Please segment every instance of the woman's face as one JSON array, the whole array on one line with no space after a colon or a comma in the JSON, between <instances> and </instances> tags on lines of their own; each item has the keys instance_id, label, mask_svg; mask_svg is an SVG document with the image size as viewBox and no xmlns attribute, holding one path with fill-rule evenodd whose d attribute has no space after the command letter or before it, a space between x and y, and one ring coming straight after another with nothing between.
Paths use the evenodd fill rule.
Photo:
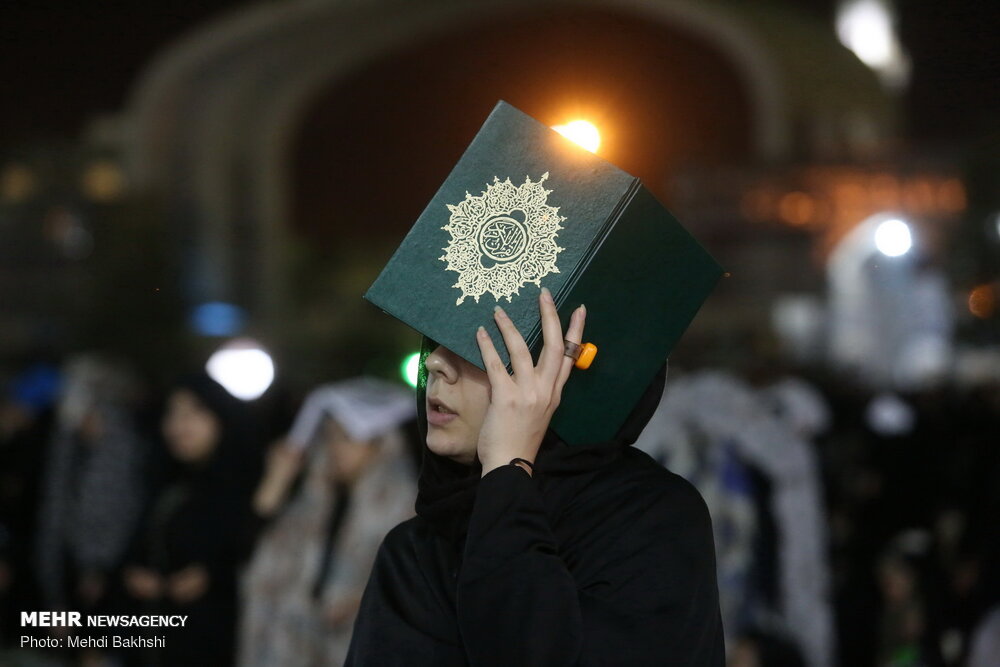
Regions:
<instances>
[{"instance_id":1,"label":"woman's face","mask_svg":"<svg viewBox=\"0 0 1000 667\"><path fill-rule=\"evenodd\" d=\"M350 482L358 479L368 466L377 459L379 451L378 442L353 440L350 436L336 420L327 417L324 424L324 435L328 450L330 465L329 472L332 480Z\"/></svg>"},{"instance_id":2,"label":"woman's face","mask_svg":"<svg viewBox=\"0 0 1000 667\"><path fill-rule=\"evenodd\" d=\"M161 425L163 435L172 454L178 459L185 462L203 461L211 456L215 449L220 435L221 426L215 414L203 405L193 393L187 390L182 389L173 392L168 400L166 412Z\"/></svg>"},{"instance_id":3,"label":"woman's face","mask_svg":"<svg viewBox=\"0 0 1000 667\"><path fill-rule=\"evenodd\" d=\"M487 373L442 346L438 346L426 359L425 364L428 374L426 399L427 421L427 446L433 452L465 464L472 464L475 460L480 429L490 403L491 389Z\"/></svg>"}]
</instances>

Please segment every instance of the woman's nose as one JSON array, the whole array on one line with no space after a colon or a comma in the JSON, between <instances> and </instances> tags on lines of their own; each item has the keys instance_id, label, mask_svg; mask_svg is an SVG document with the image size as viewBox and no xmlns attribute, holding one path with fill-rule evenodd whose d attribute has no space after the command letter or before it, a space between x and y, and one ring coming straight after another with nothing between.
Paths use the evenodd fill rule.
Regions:
<instances>
[{"instance_id":1,"label":"woman's nose","mask_svg":"<svg viewBox=\"0 0 1000 667\"><path fill-rule=\"evenodd\" d=\"M434 379L442 379L447 382L452 383L456 381L458 377L458 367L456 355L442 346L438 346L435 350L428 355L425 361L425 366L430 377Z\"/></svg>"}]
</instances>

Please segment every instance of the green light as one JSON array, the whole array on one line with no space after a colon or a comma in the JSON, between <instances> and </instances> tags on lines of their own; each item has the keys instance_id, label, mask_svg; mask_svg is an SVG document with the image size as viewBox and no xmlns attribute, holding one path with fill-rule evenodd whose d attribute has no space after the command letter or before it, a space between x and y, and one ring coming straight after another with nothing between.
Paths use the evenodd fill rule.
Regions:
<instances>
[{"instance_id":1,"label":"green light","mask_svg":"<svg viewBox=\"0 0 1000 667\"><path fill-rule=\"evenodd\" d=\"M405 357L400 366L400 371L403 378L411 387L416 387L418 378L420 354L418 351Z\"/></svg>"}]
</instances>

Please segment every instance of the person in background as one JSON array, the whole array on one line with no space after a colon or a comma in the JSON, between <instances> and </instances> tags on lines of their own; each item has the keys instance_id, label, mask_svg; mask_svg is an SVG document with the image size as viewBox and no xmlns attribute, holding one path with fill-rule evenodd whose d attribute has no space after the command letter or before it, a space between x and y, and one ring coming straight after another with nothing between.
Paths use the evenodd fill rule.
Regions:
<instances>
[{"instance_id":1,"label":"person in background","mask_svg":"<svg viewBox=\"0 0 1000 667\"><path fill-rule=\"evenodd\" d=\"M80 356L67 364L63 389L58 402L56 427L48 449L42 491L37 542L38 574L44 603L48 609L98 613L106 605L111 581L120 565L139 514L142 502L141 465L147 449L134 420L134 409L139 393L139 385L130 373L119 365L96 356Z\"/></svg>"},{"instance_id":2,"label":"person in background","mask_svg":"<svg viewBox=\"0 0 1000 667\"><path fill-rule=\"evenodd\" d=\"M402 425L417 416L412 392L383 381L362 377L319 387L305 401L288 436L273 449L266 472L253 502L260 517L273 519L262 536L242 581L243 607L240 636L240 664L247 666L340 665L345 659L356 613L379 544L390 528L413 514L416 473L406 450ZM297 473L302 477L289 502L284 500Z\"/></svg>"},{"instance_id":3,"label":"person in background","mask_svg":"<svg viewBox=\"0 0 1000 667\"><path fill-rule=\"evenodd\" d=\"M880 622L880 645L877 665L881 667L917 667L928 664L922 645L926 628L926 612L919 588L919 578L915 565L902 554L891 547L883 556L878 566L878 578L883 600L883 605Z\"/></svg>"},{"instance_id":4,"label":"person in background","mask_svg":"<svg viewBox=\"0 0 1000 667\"><path fill-rule=\"evenodd\" d=\"M37 532L37 506L44 461L45 447L49 440L53 421L54 404L58 396L62 375L54 364L38 362L28 365L10 381L0 399L0 646L17 643L21 630L18 610L39 608L33 541Z\"/></svg>"},{"instance_id":5,"label":"person in background","mask_svg":"<svg viewBox=\"0 0 1000 667\"><path fill-rule=\"evenodd\" d=\"M176 629L150 628L149 636L166 634L165 647L143 651L128 651L123 657L138 664L225 666L233 663L237 606L236 583L238 569L251 543L250 501L259 459L247 408L207 375L199 374L180 381L169 394L160 428L170 461L153 468L167 477L150 503L132 545L123 578L126 605L135 613L187 615L186 626Z\"/></svg>"},{"instance_id":6,"label":"person in background","mask_svg":"<svg viewBox=\"0 0 1000 667\"><path fill-rule=\"evenodd\" d=\"M967 665L969 667L988 667L995 666L1000 655L1000 606L997 606L986 615L975 629L972 635Z\"/></svg>"}]
</instances>

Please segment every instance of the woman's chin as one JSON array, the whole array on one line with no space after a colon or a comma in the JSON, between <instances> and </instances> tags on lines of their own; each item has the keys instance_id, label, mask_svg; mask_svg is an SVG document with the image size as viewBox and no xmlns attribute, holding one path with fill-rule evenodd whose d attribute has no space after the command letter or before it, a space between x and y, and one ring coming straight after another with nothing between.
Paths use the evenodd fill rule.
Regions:
<instances>
[{"instance_id":1,"label":"woman's chin","mask_svg":"<svg viewBox=\"0 0 1000 667\"><path fill-rule=\"evenodd\" d=\"M451 459L466 465L471 465L475 459L475 448L471 448L463 443L458 443L451 439L446 438L440 433L434 433L436 429L432 427L427 437L427 447L434 454Z\"/></svg>"}]
</instances>

